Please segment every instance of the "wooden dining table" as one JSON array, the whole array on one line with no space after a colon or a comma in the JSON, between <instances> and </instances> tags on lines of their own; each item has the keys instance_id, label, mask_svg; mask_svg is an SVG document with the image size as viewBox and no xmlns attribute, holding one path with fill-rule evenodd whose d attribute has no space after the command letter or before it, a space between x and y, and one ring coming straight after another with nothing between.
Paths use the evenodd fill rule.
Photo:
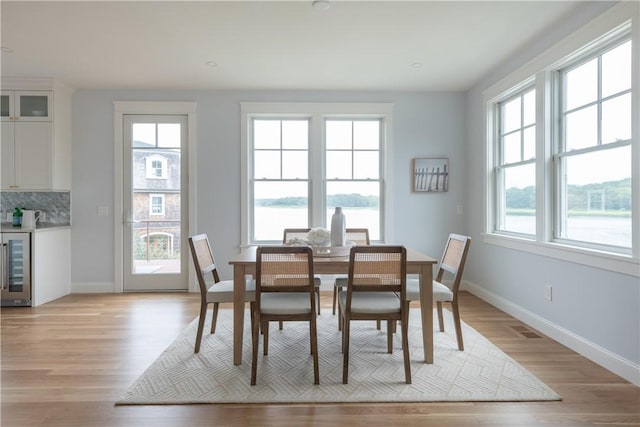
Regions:
<instances>
[{"instance_id":1,"label":"wooden dining table","mask_svg":"<svg viewBox=\"0 0 640 427\"><path fill-rule=\"evenodd\" d=\"M418 274L420 281L420 302L425 363L433 363L433 288L432 284L433 276L433 266L439 261L413 249L407 248L407 274ZM256 246L252 246L242 250L239 254L231 258L229 262L233 267L234 273L233 336L233 363L239 366L242 362L245 304L245 284L247 275L255 276L256 268ZM314 274L348 274L349 256L329 257L313 257Z\"/></svg>"}]
</instances>

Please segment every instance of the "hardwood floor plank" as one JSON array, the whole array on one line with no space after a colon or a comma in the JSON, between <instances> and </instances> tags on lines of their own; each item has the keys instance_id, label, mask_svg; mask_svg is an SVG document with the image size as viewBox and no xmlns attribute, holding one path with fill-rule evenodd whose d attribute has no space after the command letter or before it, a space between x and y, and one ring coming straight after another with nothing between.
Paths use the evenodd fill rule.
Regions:
<instances>
[{"instance_id":1,"label":"hardwood floor plank","mask_svg":"<svg viewBox=\"0 0 640 427\"><path fill-rule=\"evenodd\" d=\"M472 402L360 404L218 405L114 406L116 400L198 314L199 296L194 294L164 294L71 295L36 308L3 308L0 314L1 349L1 406L0 425L15 427L66 427L111 426L131 427L234 426L364 426L518 426L640 426L640 389L468 293L461 293L461 315L464 320L560 394L564 400L557 402ZM323 315L331 315L331 293L322 294Z\"/></svg>"}]
</instances>

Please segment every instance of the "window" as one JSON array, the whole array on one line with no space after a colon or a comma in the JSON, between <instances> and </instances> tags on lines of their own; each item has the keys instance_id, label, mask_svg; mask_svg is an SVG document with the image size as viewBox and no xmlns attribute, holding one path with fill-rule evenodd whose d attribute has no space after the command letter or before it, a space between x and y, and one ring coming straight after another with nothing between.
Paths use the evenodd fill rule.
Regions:
<instances>
[{"instance_id":1,"label":"window","mask_svg":"<svg viewBox=\"0 0 640 427\"><path fill-rule=\"evenodd\" d=\"M574 241L576 245L582 244L631 250L631 177L632 173L631 136L631 40L627 38L616 42L595 53L587 55L557 71L558 89L560 93L561 129L554 159L558 180L555 238Z\"/></svg>"},{"instance_id":2,"label":"window","mask_svg":"<svg viewBox=\"0 0 640 427\"><path fill-rule=\"evenodd\" d=\"M165 157L157 155L153 155L146 158L146 178L151 179L167 179L167 160Z\"/></svg>"},{"instance_id":3,"label":"window","mask_svg":"<svg viewBox=\"0 0 640 427\"><path fill-rule=\"evenodd\" d=\"M536 154L536 142L535 89L529 87L496 104L498 124L496 158L495 179L496 208L495 229L500 231L536 235L536 172L535 168Z\"/></svg>"},{"instance_id":4,"label":"window","mask_svg":"<svg viewBox=\"0 0 640 427\"><path fill-rule=\"evenodd\" d=\"M355 223L360 228L368 228L371 240L378 240L380 236L380 210L381 184L380 175L381 153L380 148L381 128L382 124L380 119L370 120L340 120L333 119L324 121L326 172L326 199L325 204L327 208L326 224L330 224L336 206L341 206L350 223Z\"/></svg>"},{"instance_id":5,"label":"window","mask_svg":"<svg viewBox=\"0 0 640 427\"><path fill-rule=\"evenodd\" d=\"M248 244L281 242L284 228L328 228L336 206L342 206L348 227L369 228L371 240L384 241L385 200L384 195L385 176L384 157L389 148L391 113L391 104L294 104L242 103L243 137L246 154L243 164L243 243Z\"/></svg>"},{"instance_id":6,"label":"window","mask_svg":"<svg viewBox=\"0 0 640 427\"><path fill-rule=\"evenodd\" d=\"M164 215L165 211L165 194L150 194L150 215Z\"/></svg>"},{"instance_id":7,"label":"window","mask_svg":"<svg viewBox=\"0 0 640 427\"><path fill-rule=\"evenodd\" d=\"M610 31L599 36L589 26L566 41L557 45L485 91L487 120L486 242L639 276L640 243L637 219L640 215L640 203L632 188L640 188L640 166L637 161L640 128L632 118L640 116L638 103L633 101L640 89L637 51L629 14L637 12L637 7L624 4L617 8L615 20L609 16Z\"/></svg>"},{"instance_id":8,"label":"window","mask_svg":"<svg viewBox=\"0 0 640 427\"><path fill-rule=\"evenodd\" d=\"M308 153L309 141L309 120L281 119L251 119L253 142L253 215L252 221L253 239L257 241L282 240L283 228L296 228L307 227L309 216L309 157Z\"/></svg>"}]
</instances>

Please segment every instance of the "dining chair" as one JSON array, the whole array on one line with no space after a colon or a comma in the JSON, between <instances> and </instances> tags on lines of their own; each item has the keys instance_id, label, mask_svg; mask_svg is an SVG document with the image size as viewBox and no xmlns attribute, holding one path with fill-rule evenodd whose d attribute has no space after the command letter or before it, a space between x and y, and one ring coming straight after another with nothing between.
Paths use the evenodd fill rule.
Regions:
<instances>
[{"instance_id":1,"label":"dining chair","mask_svg":"<svg viewBox=\"0 0 640 427\"><path fill-rule=\"evenodd\" d=\"M299 241L301 242L307 240L308 232L312 229L308 228L285 228L283 234L283 244L290 244L293 242ZM318 277L314 277L314 285L316 289L317 303L317 314L320 315L321 313L320 297L321 279ZM282 325L280 325L280 329L282 329Z\"/></svg>"},{"instance_id":2,"label":"dining chair","mask_svg":"<svg viewBox=\"0 0 640 427\"><path fill-rule=\"evenodd\" d=\"M370 245L369 232L368 228L346 228L346 240L353 242L356 246L361 245ZM334 282L333 298L332 307L332 314L336 315L336 308L337 296L339 292L343 290L347 283L347 277L337 277Z\"/></svg>"},{"instance_id":3,"label":"dining chair","mask_svg":"<svg viewBox=\"0 0 640 427\"><path fill-rule=\"evenodd\" d=\"M227 280L221 281L218 272L207 234L199 234L188 238L189 243L198 281L201 299L199 319L194 352L199 353L208 304L213 304L213 311L211 327L211 334L215 333L219 304L222 303L233 302L234 287L233 280ZM255 283L252 279L246 282L245 301L250 302L252 306L255 296ZM208 274L211 274L211 280L207 280Z\"/></svg>"},{"instance_id":4,"label":"dining chair","mask_svg":"<svg viewBox=\"0 0 640 427\"><path fill-rule=\"evenodd\" d=\"M458 293L471 240L471 237L455 234L449 234L436 277L433 281L433 299L437 304L438 319L440 332L444 332L444 327L442 307L443 302L451 303L453 317L456 333L458 347L461 352L464 349L458 303ZM406 295L408 301L420 301L420 288L419 279L408 279ZM453 280L445 282L444 280L445 274L453 276Z\"/></svg>"},{"instance_id":5,"label":"dining chair","mask_svg":"<svg viewBox=\"0 0 640 427\"><path fill-rule=\"evenodd\" d=\"M409 357L408 326L409 302L406 298L406 249L402 246L355 246L350 250L349 269L346 290L341 291L338 296L339 312L339 317L342 322L343 376L343 384L348 384L348 376L351 322L359 320L387 320L387 353L393 353L393 333L396 322L400 320L402 327L402 345L404 360L405 382L411 385L411 371Z\"/></svg>"},{"instance_id":6,"label":"dining chair","mask_svg":"<svg viewBox=\"0 0 640 427\"><path fill-rule=\"evenodd\" d=\"M260 329L263 336L263 354L268 355L268 338L269 334L268 321L309 321L311 355L313 356L314 370L314 384L319 384L318 353L315 302L316 304L313 270L313 250L307 246L272 246L270 247L258 247L256 255L256 297L253 305L252 328L252 352L251 385L256 385L258 352Z\"/></svg>"}]
</instances>

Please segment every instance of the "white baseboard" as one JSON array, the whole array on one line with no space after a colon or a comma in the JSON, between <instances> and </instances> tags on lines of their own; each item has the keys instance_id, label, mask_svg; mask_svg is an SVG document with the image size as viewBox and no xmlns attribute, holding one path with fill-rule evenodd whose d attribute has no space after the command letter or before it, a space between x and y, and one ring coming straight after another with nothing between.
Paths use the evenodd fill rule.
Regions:
<instances>
[{"instance_id":1,"label":"white baseboard","mask_svg":"<svg viewBox=\"0 0 640 427\"><path fill-rule=\"evenodd\" d=\"M94 293L115 293L115 286L114 282L77 282L71 284L71 294Z\"/></svg>"},{"instance_id":2,"label":"white baseboard","mask_svg":"<svg viewBox=\"0 0 640 427\"><path fill-rule=\"evenodd\" d=\"M465 280L462 284L462 288L501 310L530 326L601 366L635 385L640 387L640 365L634 363L542 317L471 282Z\"/></svg>"}]
</instances>

